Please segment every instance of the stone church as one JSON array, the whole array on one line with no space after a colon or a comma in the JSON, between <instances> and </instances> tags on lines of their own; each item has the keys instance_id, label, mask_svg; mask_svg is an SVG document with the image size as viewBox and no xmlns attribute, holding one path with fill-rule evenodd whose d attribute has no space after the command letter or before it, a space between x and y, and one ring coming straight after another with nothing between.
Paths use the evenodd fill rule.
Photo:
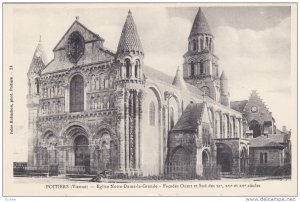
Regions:
<instances>
[{"instance_id":1,"label":"stone church","mask_svg":"<svg viewBox=\"0 0 300 202\"><path fill-rule=\"evenodd\" d=\"M131 176L158 176L166 174L202 176L206 167L217 165L221 167L221 171L235 174L248 172L249 141L244 138L243 114L230 106L230 95L226 73L220 69L214 50L214 38L203 12L199 7L187 43L187 47L182 68L178 68L175 76L171 77L144 64L145 53L131 11L126 18L116 51L111 51L105 47L104 39L80 23L78 17L53 49L54 58L48 63L40 40L37 46L27 75L29 89L27 99L29 114L29 147L28 166L37 166L57 165L60 174L77 173L94 173L107 169L112 169L113 173Z\"/></svg>"}]
</instances>

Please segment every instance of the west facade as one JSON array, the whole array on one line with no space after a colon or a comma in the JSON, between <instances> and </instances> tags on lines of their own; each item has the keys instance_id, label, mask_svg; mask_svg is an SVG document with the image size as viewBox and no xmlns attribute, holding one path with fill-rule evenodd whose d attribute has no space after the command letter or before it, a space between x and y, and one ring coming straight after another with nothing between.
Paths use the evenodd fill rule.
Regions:
<instances>
[{"instance_id":1,"label":"west facade","mask_svg":"<svg viewBox=\"0 0 300 202\"><path fill-rule=\"evenodd\" d=\"M57 165L61 174L76 173L95 173L101 170L112 169L114 174L145 176L154 176L168 174L180 176L189 173L193 176L202 176L207 168L219 167L221 171L235 174L248 172L249 164L249 140L244 136L247 125L244 114L230 107L230 95L226 74L220 70L217 57L214 52L214 38L203 12L199 8L187 41L187 51L184 55L183 67L178 69L174 78L167 75L144 64L144 58L148 54L144 52L131 11L128 13L119 41L117 51L112 51L104 47L104 39L87 28L77 18L53 50L54 58L48 63L40 40L35 52L27 75L29 90L27 98L29 114L29 144L28 166ZM272 122L266 125L272 129Z\"/></svg>"}]
</instances>

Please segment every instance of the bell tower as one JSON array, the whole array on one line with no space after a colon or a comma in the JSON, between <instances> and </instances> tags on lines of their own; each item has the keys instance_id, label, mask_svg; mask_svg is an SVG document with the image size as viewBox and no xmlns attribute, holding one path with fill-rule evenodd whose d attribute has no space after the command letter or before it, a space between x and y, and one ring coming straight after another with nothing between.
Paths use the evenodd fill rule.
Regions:
<instances>
[{"instance_id":1,"label":"bell tower","mask_svg":"<svg viewBox=\"0 0 300 202\"><path fill-rule=\"evenodd\" d=\"M39 98L41 91L40 85L41 81L41 71L45 68L47 60L46 57L42 44L41 39L40 39L38 44L35 50L30 66L27 74L28 84L27 104L28 110L28 116L29 120L28 129L28 165L31 166L35 165L34 150L34 149L36 145L34 145L36 141L34 141L37 137L37 126L36 128L39 109Z\"/></svg>"},{"instance_id":2,"label":"bell tower","mask_svg":"<svg viewBox=\"0 0 300 202\"><path fill-rule=\"evenodd\" d=\"M192 85L194 85L206 93L206 95L218 102L220 102L220 83L218 61L218 57L214 53L214 37L211 31L206 18L201 8L200 7L195 18L193 24L188 40L188 51L184 55L183 74L184 80Z\"/></svg>"},{"instance_id":3,"label":"bell tower","mask_svg":"<svg viewBox=\"0 0 300 202\"><path fill-rule=\"evenodd\" d=\"M142 119L142 105L144 84L143 67L144 52L142 46L134 20L131 11L129 10L125 23L123 27L117 50L116 59L116 68L118 69L117 90L117 96L119 120L118 124L120 141L120 172L129 175L141 175L140 156L140 145L139 141L142 129L141 125Z\"/></svg>"}]
</instances>

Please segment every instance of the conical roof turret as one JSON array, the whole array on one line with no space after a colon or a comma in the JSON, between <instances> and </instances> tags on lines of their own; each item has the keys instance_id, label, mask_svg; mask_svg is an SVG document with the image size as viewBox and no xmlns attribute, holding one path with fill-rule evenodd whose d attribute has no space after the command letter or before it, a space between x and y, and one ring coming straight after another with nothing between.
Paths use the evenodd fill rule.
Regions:
<instances>
[{"instance_id":1,"label":"conical roof turret","mask_svg":"<svg viewBox=\"0 0 300 202\"><path fill-rule=\"evenodd\" d=\"M224 71L222 71L222 73L220 77L220 80L228 80L228 79Z\"/></svg>"},{"instance_id":2,"label":"conical roof turret","mask_svg":"<svg viewBox=\"0 0 300 202\"><path fill-rule=\"evenodd\" d=\"M43 47L41 39L41 37L36 48L30 65L29 72L36 72L36 73L41 71L42 70L43 70L47 63L47 59L46 54Z\"/></svg>"},{"instance_id":3,"label":"conical roof turret","mask_svg":"<svg viewBox=\"0 0 300 202\"><path fill-rule=\"evenodd\" d=\"M138 33L137 28L134 21L131 11L129 9L128 15L127 17L124 25L122 31L118 46L117 51L118 55L120 53L129 51L129 52L133 51L143 53L143 49L142 46Z\"/></svg>"},{"instance_id":4,"label":"conical roof turret","mask_svg":"<svg viewBox=\"0 0 300 202\"><path fill-rule=\"evenodd\" d=\"M212 33L209 26L206 18L201 8L199 8L199 9L196 16L190 33L189 38L196 35L203 34L207 34L212 35Z\"/></svg>"},{"instance_id":5,"label":"conical roof turret","mask_svg":"<svg viewBox=\"0 0 300 202\"><path fill-rule=\"evenodd\" d=\"M179 66L178 67L176 74L172 83L174 85L181 89L186 89L186 84L183 78L183 75L181 70Z\"/></svg>"}]
</instances>

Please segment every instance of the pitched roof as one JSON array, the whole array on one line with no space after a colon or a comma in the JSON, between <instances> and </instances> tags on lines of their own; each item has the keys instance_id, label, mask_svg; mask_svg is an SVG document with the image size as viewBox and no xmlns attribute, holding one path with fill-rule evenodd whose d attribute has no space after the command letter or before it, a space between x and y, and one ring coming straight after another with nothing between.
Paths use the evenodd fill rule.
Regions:
<instances>
[{"instance_id":1,"label":"pitched roof","mask_svg":"<svg viewBox=\"0 0 300 202\"><path fill-rule=\"evenodd\" d=\"M104 41L104 39L97 34L92 31L86 27L77 20L76 19L66 32L57 44L53 50L54 51L58 50L65 46L65 43L61 43L65 40L66 40L66 37L71 30L75 27L80 28L82 28L82 30L86 30L89 35L90 40L97 40ZM85 37L85 40L87 40L87 37Z\"/></svg>"},{"instance_id":2,"label":"pitched roof","mask_svg":"<svg viewBox=\"0 0 300 202\"><path fill-rule=\"evenodd\" d=\"M241 101L234 101L230 102L230 107L235 110L241 112L242 114L245 107L248 102L248 100L243 100Z\"/></svg>"},{"instance_id":3,"label":"pitched roof","mask_svg":"<svg viewBox=\"0 0 300 202\"><path fill-rule=\"evenodd\" d=\"M176 74L172 83L172 85L174 85L178 87L180 89L186 89L187 87L186 88L186 83L183 78L182 72L180 68L179 66L176 72Z\"/></svg>"},{"instance_id":4,"label":"pitched roof","mask_svg":"<svg viewBox=\"0 0 300 202\"><path fill-rule=\"evenodd\" d=\"M136 26L130 10L129 9L128 15L124 24L123 28L119 42L117 50L117 54L118 53L122 51L136 51L143 52L143 49L141 43Z\"/></svg>"},{"instance_id":5,"label":"pitched roof","mask_svg":"<svg viewBox=\"0 0 300 202\"><path fill-rule=\"evenodd\" d=\"M285 143L287 142L288 134L283 133L281 134L269 134L268 137L269 138L278 143Z\"/></svg>"},{"instance_id":6,"label":"pitched roof","mask_svg":"<svg viewBox=\"0 0 300 202\"><path fill-rule=\"evenodd\" d=\"M146 65L144 65L143 68L143 73L145 74L146 78L150 78L154 80L159 81L170 86L171 86L175 87L179 89L178 86L174 85L173 84L174 78L169 75L162 72L158 70L153 68ZM185 82L186 81L184 81L188 91L194 94L201 95L204 93L198 88L197 87Z\"/></svg>"},{"instance_id":7,"label":"pitched roof","mask_svg":"<svg viewBox=\"0 0 300 202\"><path fill-rule=\"evenodd\" d=\"M269 148L271 147L284 148L284 147L279 140L279 142L275 139L277 138L270 137L270 135L267 137L263 135L260 136L252 139L250 139L249 143L250 141L250 147L262 147Z\"/></svg>"},{"instance_id":8,"label":"pitched roof","mask_svg":"<svg viewBox=\"0 0 300 202\"><path fill-rule=\"evenodd\" d=\"M198 126L198 123L201 123L204 110L204 103L197 103L195 104L189 104L186 108L182 114L180 118L176 124L173 128L172 131L194 130L196 130Z\"/></svg>"},{"instance_id":9,"label":"pitched roof","mask_svg":"<svg viewBox=\"0 0 300 202\"><path fill-rule=\"evenodd\" d=\"M199 9L196 16L190 33L189 38L196 35L201 34L207 34L212 35L212 33L209 26L206 18L204 14L203 13L201 8L199 8Z\"/></svg>"}]
</instances>

